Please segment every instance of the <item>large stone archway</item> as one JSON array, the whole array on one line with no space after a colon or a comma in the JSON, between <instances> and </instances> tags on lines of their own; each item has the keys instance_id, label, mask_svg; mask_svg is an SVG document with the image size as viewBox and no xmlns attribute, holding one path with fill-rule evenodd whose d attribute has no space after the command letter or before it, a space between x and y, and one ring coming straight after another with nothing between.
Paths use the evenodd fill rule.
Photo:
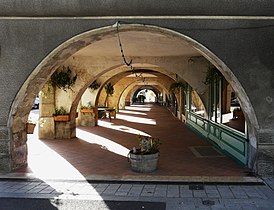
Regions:
<instances>
[{"instance_id":1,"label":"large stone archway","mask_svg":"<svg viewBox=\"0 0 274 210\"><path fill-rule=\"evenodd\" d=\"M87 46L102 40L116 36L116 28L112 26L101 28L82 33L63 43L49 54L32 72L18 93L11 108L9 116L8 124L10 147L6 148L10 155L6 160L6 164L2 168L3 171L9 171L21 167L27 163L27 151L26 142L27 138L26 133L26 121L34 99L38 92L43 86L57 67L65 62L77 52ZM240 99L248 124L250 128L249 137L251 145L255 148L257 143L256 134L258 127L257 119L249 99L242 86L229 67L212 52L202 45L193 39L178 32L164 28L154 26L133 24L120 25L120 33L135 32L133 33L142 32L152 35L167 37L178 42L183 42L188 44L194 48L194 49L213 63L231 84ZM181 76L191 85L195 86L194 81L191 81L192 75L178 69L172 68L170 69L166 66L167 60L164 59L157 62L157 64L161 63L164 68ZM116 67L121 66L121 61L117 60L108 67L95 69L90 77L96 78L101 75ZM142 58L136 58L137 62L148 63L156 64L151 61L146 61L150 58L140 59ZM181 61L179 59L178 62L171 63L173 64L179 65ZM80 87L78 91L83 92ZM82 86L83 89L87 87ZM86 81L91 81L91 79Z\"/></svg>"}]
</instances>

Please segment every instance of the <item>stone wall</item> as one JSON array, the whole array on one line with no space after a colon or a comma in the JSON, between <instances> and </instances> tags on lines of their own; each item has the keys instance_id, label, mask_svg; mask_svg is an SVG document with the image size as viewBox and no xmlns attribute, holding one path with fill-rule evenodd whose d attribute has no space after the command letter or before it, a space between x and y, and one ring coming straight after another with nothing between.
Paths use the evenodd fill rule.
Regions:
<instances>
[{"instance_id":1,"label":"stone wall","mask_svg":"<svg viewBox=\"0 0 274 210\"><path fill-rule=\"evenodd\" d=\"M131 1L126 3L122 0L103 1L103 2L95 0L91 1L85 0L63 1L54 0L56 1L31 0L27 2L24 2L13 0L0 2L0 7L2 12L2 16L51 16L55 17L62 16L74 17L89 16L144 16L148 15L155 16L164 15L162 16L171 15L225 15L229 16L246 15L256 15L269 16L273 15L274 5L269 1L262 1L234 0L233 2L225 0L216 1L212 0L205 1L201 0L190 0L186 1L178 0L150 0L149 2L143 1Z\"/></svg>"}]
</instances>

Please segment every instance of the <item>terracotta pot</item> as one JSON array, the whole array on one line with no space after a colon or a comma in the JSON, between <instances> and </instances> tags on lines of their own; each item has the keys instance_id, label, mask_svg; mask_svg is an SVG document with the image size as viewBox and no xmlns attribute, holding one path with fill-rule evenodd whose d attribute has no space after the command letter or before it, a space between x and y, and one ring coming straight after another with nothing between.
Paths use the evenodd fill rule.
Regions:
<instances>
[{"instance_id":1,"label":"terracotta pot","mask_svg":"<svg viewBox=\"0 0 274 210\"><path fill-rule=\"evenodd\" d=\"M33 134L34 132L34 131L36 124L32 123L27 123L27 134Z\"/></svg>"},{"instance_id":2,"label":"terracotta pot","mask_svg":"<svg viewBox=\"0 0 274 210\"><path fill-rule=\"evenodd\" d=\"M94 109L81 109L80 112L85 113L94 113Z\"/></svg>"},{"instance_id":3,"label":"terracotta pot","mask_svg":"<svg viewBox=\"0 0 274 210\"><path fill-rule=\"evenodd\" d=\"M112 117L116 118L116 111L114 110L115 111L110 111L109 114L110 117Z\"/></svg>"},{"instance_id":4,"label":"terracotta pot","mask_svg":"<svg viewBox=\"0 0 274 210\"><path fill-rule=\"evenodd\" d=\"M69 121L69 115L56 115L58 116L54 116L54 120L57 121Z\"/></svg>"}]
</instances>

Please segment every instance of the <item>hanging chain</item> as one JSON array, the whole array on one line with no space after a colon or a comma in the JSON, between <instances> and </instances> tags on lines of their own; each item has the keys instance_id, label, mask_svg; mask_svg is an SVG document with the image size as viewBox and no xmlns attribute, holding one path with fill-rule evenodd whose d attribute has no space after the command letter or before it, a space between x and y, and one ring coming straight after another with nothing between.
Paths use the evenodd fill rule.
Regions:
<instances>
[{"instance_id":1,"label":"hanging chain","mask_svg":"<svg viewBox=\"0 0 274 210\"><path fill-rule=\"evenodd\" d=\"M136 77L141 77L143 78L142 74L141 72L138 76L137 74L134 70L133 66L132 65L132 59L128 62L125 57L124 52L122 45L122 44L119 32L119 20L116 25L117 31L118 40L120 49L121 55L125 64L130 67L130 71L131 70L133 74L135 74Z\"/></svg>"},{"instance_id":2,"label":"hanging chain","mask_svg":"<svg viewBox=\"0 0 274 210\"><path fill-rule=\"evenodd\" d=\"M119 31L119 20L117 23L117 33L118 39L120 50L124 63L128 66L130 66L130 69L133 70L132 62L132 58L129 63L128 61L127 63L127 61L125 57L121 41Z\"/></svg>"}]
</instances>

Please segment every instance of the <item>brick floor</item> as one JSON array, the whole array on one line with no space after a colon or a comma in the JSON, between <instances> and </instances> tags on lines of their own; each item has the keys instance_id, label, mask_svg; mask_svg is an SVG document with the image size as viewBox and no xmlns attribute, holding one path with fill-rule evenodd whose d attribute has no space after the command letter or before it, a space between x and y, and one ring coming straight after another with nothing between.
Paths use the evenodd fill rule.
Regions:
<instances>
[{"instance_id":1,"label":"brick floor","mask_svg":"<svg viewBox=\"0 0 274 210\"><path fill-rule=\"evenodd\" d=\"M141 177L145 175L131 171L126 155L130 149L138 144L136 134L141 133L145 133L161 139L159 168L157 171L145 174L146 177L161 176L175 177L180 176L247 176L248 169L243 168L229 157L214 157L200 158L195 156L192 152L189 147L198 146L206 146L210 144L190 130L167 110L163 107L155 105L148 104L131 106L117 114L117 118L110 121L106 119L99 121L99 126L93 127L77 127L77 138L70 140L39 140L35 135L29 135L28 143L29 145L29 167L15 171L21 173L35 173L41 176L48 174L48 176L56 178L62 173L68 176L72 173L87 176L97 175L122 177L127 176L137 176ZM179 195L177 191L170 191L171 194L175 193ZM217 196L219 193L212 193Z\"/></svg>"}]
</instances>

